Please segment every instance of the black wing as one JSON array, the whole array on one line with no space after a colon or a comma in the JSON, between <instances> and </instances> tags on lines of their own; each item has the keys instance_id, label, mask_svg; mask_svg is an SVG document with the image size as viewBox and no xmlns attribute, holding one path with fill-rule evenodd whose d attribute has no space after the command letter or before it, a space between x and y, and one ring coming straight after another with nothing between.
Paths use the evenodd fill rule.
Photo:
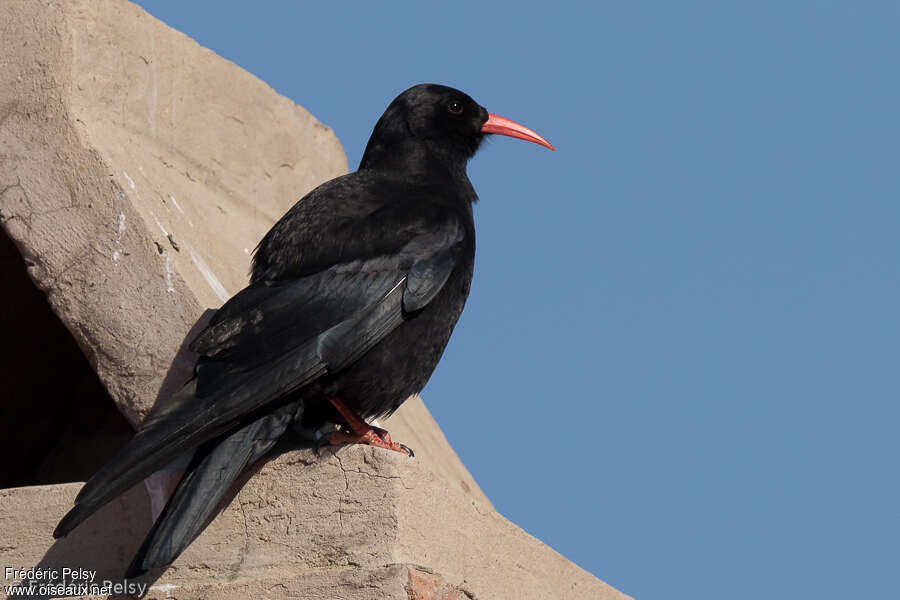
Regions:
<instances>
[{"instance_id":1,"label":"black wing","mask_svg":"<svg viewBox=\"0 0 900 600\"><path fill-rule=\"evenodd\" d=\"M344 255L349 258L312 273L301 259L292 268L285 258L272 264L283 267L282 278L260 279L230 300L193 345L202 355L194 379L184 387L168 409L152 416L124 449L88 481L77 496L76 505L57 526L55 537L66 534L95 510L180 455L209 440L235 430L259 415L259 411L324 375L341 371L369 350L412 313L422 308L437 294L458 263L466 242L466 225L457 215L409 205L376 208L366 217L396 222L394 230L356 224L349 228L370 233L343 241ZM379 252L366 258L367 251Z\"/></svg>"}]
</instances>

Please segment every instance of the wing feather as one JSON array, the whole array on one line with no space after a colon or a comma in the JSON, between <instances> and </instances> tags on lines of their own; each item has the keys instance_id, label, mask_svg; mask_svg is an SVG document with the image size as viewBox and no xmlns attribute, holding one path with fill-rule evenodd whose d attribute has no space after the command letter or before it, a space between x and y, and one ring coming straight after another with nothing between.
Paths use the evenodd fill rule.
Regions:
<instances>
[{"instance_id":1,"label":"wing feather","mask_svg":"<svg viewBox=\"0 0 900 600\"><path fill-rule=\"evenodd\" d=\"M347 368L402 323L410 313L422 309L436 296L459 260L464 233L461 224L452 218L441 227L413 237L395 252L366 259L355 259L294 280L253 284L231 299L192 346L203 355L193 378L166 410L152 415L127 446L88 481L77 496L75 506L58 525L54 536L64 535L101 506L184 453L212 439L240 429L261 414L266 407L292 395L321 376Z\"/></svg>"}]
</instances>

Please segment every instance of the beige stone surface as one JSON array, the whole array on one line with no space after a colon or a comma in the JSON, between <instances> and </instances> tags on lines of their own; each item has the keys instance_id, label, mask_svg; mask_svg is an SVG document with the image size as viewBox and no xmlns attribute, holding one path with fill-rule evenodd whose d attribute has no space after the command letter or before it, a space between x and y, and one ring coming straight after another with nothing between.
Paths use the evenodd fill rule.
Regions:
<instances>
[{"instance_id":1,"label":"beige stone surface","mask_svg":"<svg viewBox=\"0 0 900 600\"><path fill-rule=\"evenodd\" d=\"M161 23L135 5L121 0L49 2L11 0L0 5L0 221L29 263L29 273L85 351L110 393L132 422L137 424L155 400L171 359L204 307L216 307L246 284L250 253L269 226L309 189L347 170L346 158L334 133L304 110L246 72Z\"/></svg>"},{"instance_id":2,"label":"beige stone surface","mask_svg":"<svg viewBox=\"0 0 900 600\"><path fill-rule=\"evenodd\" d=\"M418 460L376 448L352 446L315 452L308 450L292 451L265 465L240 491L234 500L182 556L158 578L150 577L155 595L174 590L178 599L207 597L230 598L266 589L264 597L335 598L461 598L534 600L547 598L602 599L626 598L470 496L453 487ZM97 569L97 579L118 580L150 523L147 495L140 485L98 513L68 537L54 542L48 533L70 505L81 484L0 490L0 528L6 541L0 549L0 563L26 567L37 565Z\"/></svg>"},{"instance_id":3,"label":"beige stone surface","mask_svg":"<svg viewBox=\"0 0 900 600\"><path fill-rule=\"evenodd\" d=\"M393 439L402 442L413 449L418 460L442 476L448 481L486 506L492 506L490 502L459 458L428 410L421 398L414 396L407 400L398 411L386 419L382 420L381 425L390 431Z\"/></svg>"}]
</instances>

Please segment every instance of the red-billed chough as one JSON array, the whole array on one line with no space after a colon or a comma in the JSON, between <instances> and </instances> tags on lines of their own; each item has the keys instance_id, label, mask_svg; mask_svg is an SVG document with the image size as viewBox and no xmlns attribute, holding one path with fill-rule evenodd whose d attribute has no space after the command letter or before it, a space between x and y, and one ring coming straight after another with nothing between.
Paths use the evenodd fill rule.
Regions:
<instances>
[{"instance_id":1,"label":"red-billed chough","mask_svg":"<svg viewBox=\"0 0 900 600\"><path fill-rule=\"evenodd\" d=\"M358 170L322 184L295 204L262 239L254 255L250 285L226 302L190 347L200 355L193 378L175 395L167 408L151 415L128 445L86 483L53 535L64 536L103 505L181 455L194 453L188 468L128 570L128 578L171 563L202 530L233 483L247 468L267 454L285 433L328 431L324 443L360 442L411 454L408 448L391 440L386 431L369 426L366 421L392 413L411 395L421 390L439 361L467 297L473 272L475 244L472 204L478 199L465 170L487 132L515 137L553 147L530 129L488 112L466 94L448 87L423 83L406 90L391 103L374 128Z\"/></svg>"}]
</instances>

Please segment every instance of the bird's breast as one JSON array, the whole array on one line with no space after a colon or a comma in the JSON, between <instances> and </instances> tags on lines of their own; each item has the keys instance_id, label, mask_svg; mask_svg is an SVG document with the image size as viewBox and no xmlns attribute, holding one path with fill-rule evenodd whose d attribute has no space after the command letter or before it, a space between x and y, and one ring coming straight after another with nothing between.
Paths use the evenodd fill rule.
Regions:
<instances>
[{"instance_id":1,"label":"bird's breast","mask_svg":"<svg viewBox=\"0 0 900 600\"><path fill-rule=\"evenodd\" d=\"M462 312L470 289L473 272L473 254L467 252L441 290L427 306L411 316L337 378L329 390L366 419L383 416L394 411L411 395L417 393L424 387L438 363L448 343L454 328Z\"/></svg>"}]
</instances>

